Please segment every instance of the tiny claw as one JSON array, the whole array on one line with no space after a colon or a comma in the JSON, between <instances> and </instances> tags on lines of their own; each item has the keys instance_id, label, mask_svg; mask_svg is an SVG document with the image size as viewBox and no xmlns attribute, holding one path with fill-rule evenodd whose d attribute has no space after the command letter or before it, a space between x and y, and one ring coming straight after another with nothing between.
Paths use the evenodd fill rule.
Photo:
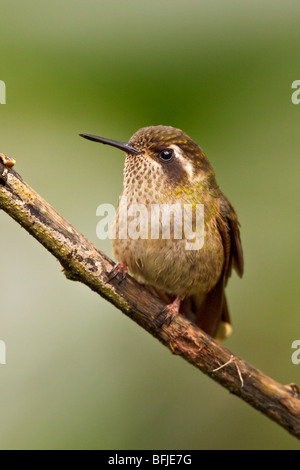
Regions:
<instances>
[{"instance_id":1,"label":"tiny claw","mask_svg":"<svg viewBox=\"0 0 300 470\"><path fill-rule=\"evenodd\" d=\"M108 283L110 282L120 274L122 274L122 276L120 280L119 279L119 284L121 284L125 279L127 275L128 271L128 267L126 262L118 262L120 263L116 263L112 270L110 271L108 275L108 280L105 282Z\"/></svg>"},{"instance_id":2,"label":"tiny claw","mask_svg":"<svg viewBox=\"0 0 300 470\"><path fill-rule=\"evenodd\" d=\"M181 304L182 298L181 296L177 296L174 301L170 304L166 305L162 310L157 316L157 320L158 319L163 316L162 321L161 319L160 325L161 327L164 323L165 324L169 326L175 318L179 313L180 306Z\"/></svg>"},{"instance_id":3,"label":"tiny claw","mask_svg":"<svg viewBox=\"0 0 300 470\"><path fill-rule=\"evenodd\" d=\"M161 326L165 324L169 326L172 322L174 319L176 315L169 312L168 311L167 307L161 311L157 317L158 320L161 317L163 317L160 323L160 327Z\"/></svg>"}]
</instances>

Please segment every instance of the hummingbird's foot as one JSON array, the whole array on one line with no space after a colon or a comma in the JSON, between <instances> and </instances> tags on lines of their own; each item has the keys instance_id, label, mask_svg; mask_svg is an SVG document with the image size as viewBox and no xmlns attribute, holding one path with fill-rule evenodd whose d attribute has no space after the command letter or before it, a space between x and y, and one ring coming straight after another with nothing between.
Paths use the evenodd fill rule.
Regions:
<instances>
[{"instance_id":1,"label":"hummingbird's foot","mask_svg":"<svg viewBox=\"0 0 300 470\"><path fill-rule=\"evenodd\" d=\"M119 281L119 284L121 284L125 279L127 275L128 271L128 266L126 262L120 262L116 264L115 265L108 275L108 279L106 282L106 283L110 282L120 274L122 275Z\"/></svg>"},{"instance_id":2,"label":"hummingbird's foot","mask_svg":"<svg viewBox=\"0 0 300 470\"><path fill-rule=\"evenodd\" d=\"M179 295L175 299L172 303L167 305L159 314L157 317L158 318L163 316L160 327L164 324L170 325L171 323L174 319L179 313L181 302L183 299L183 297Z\"/></svg>"}]
</instances>

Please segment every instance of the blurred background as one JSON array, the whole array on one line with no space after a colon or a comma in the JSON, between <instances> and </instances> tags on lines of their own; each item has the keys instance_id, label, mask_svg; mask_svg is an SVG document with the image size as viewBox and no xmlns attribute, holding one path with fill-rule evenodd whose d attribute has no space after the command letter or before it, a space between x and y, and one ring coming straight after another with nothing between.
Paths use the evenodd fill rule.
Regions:
<instances>
[{"instance_id":1,"label":"blurred background","mask_svg":"<svg viewBox=\"0 0 300 470\"><path fill-rule=\"evenodd\" d=\"M299 310L299 187L300 106L291 104L292 82L300 79L299 44L300 5L298 1L175 0L129 1L59 0L1 0L1 50L0 79L6 82L6 105L0 105L0 151L17 160L16 169L27 182L94 243L111 256L110 243L96 238L96 207L103 202L116 204L122 187L123 155L113 149L90 143L78 137L78 133L87 132L125 141L142 126L164 124L181 128L202 146L214 166L219 184L235 207L242 225L242 238L245 255L245 277L241 280L234 274L229 282L227 293L234 329L225 346L283 384L300 381L300 366L291 364L292 342L300 337ZM0 449L300 449L299 441L168 350L112 306L82 285L65 280L57 261L2 211L0 215L0 339L6 342L7 365L0 365Z\"/></svg>"}]
</instances>

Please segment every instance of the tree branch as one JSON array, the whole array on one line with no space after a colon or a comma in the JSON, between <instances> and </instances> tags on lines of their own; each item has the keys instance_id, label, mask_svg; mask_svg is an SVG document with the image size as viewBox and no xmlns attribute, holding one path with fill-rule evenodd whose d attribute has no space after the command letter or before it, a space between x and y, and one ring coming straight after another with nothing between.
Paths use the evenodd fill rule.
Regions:
<instances>
[{"instance_id":1,"label":"tree branch","mask_svg":"<svg viewBox=\"0 0 300 470\"><path fill-rule=\"evenodd\" d=\"M158 316L165 305L147 290L129 276L119 285L117 278L108 283L108 274L113 266L113 262L70 224L31 188L23 180L12 168L14 162L0 154L0 208L19 223L59 260L68 279L82 282L114 305L159 340L175 354L179 355L233 393L276 422L296 437L300 438L300 400L298 387L293 384L285 386L275 381L243 360L235 356L227 349L207 335L180 314L170 325L161 325Z\"/></svg>"}]
</instances>

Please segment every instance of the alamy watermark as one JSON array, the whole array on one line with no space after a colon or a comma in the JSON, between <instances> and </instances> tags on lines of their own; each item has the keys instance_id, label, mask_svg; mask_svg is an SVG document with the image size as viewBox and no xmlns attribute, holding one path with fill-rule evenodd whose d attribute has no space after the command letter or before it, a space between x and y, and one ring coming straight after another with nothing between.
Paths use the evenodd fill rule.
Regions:
<instances>
[{"instance_id":1,"label":"alamy watermark","mask_svg":"<svg viewBox=\"0 0 300 470\"><path fill-rule=\"evenodd\" d=\"M5 365L6 363L6 345L4 341L0 340L0 365Z\"/></svg>"},{"instance_id":2,"label":"alamy watermark","mask_svg":"<svg viewBox=\"0 0 300 470\"><path fill-rule=\"evenodd\" d=\"M6 104L6 86L4 81L0 80L0 104Z\"/></svg>"},{"instance_id":3,"label":"alamy watermark","mask_svg":"<svg viewBox=\"0 0 300 470\"><path fill-rule=\"evenodd\" d=\"M118 216L116 221L116 210L114 206L110 204L102 204L97 207L96 215L101 218L97 225L96 232L99 239L103 240L108 238L113 239L149 239L153 240L162 239L170 239L185 240L185 250L198 250L202 248L204 244L204 204L186 204L179 202L172 204L155 204L147 205L139 203L128 203L127 196L121 196L119 200Z\"/></svg>"},{"instance_id":4,"label":"alamy watermark","mask_svg":"<svg viewBox=\"0 0 300 470\"><path fill-rule=\"evenodd\" d=\"M296 105L300 104L300 80L293 81L291 88L297 90L292 93L291 98L292 103Z\"/></svg>"},{"instance_id":5,"label":"alamy watermark","mask_svg":"<svg viewBox=\"0 0 300 470\"><path fill-rule=\"evenodd\" d=\"M299 365L300 363L300 340L294 340L291 346L292 349L295 349L291 357L292 363L295 365Z\"/></svg>"}]
</instances>

